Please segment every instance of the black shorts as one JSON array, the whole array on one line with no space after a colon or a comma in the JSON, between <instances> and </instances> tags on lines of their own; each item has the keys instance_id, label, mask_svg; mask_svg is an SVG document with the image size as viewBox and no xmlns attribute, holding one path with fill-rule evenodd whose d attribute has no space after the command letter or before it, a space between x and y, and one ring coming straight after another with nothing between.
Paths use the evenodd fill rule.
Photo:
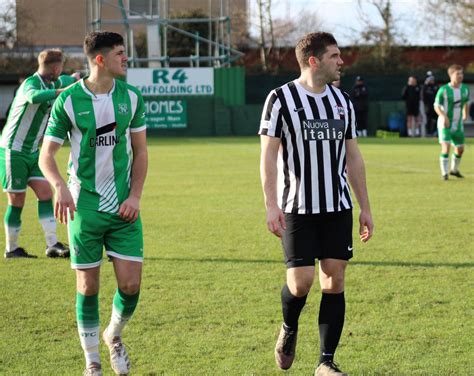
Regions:
<instances>
[{"instance_id":1,"label":"black shorts","mask_svg":"<svg viewBox=\"0 0 474 376\"><path fill-rule=\"evenodd\" d=\"M407 102L407 107L406 105L407 111L407 115L412 116L418 116L419 114L419 102Z\"/></svg>"},{"instance_id":2,"label":"black shorts","mask_svg":"<svg viewBox=\"0 0 474 376\"><path fill-rule=\"evenodd\" d=\"M285 213L285 219L287 228L283 235L282 242L287 268L315 265L315 259L325 259L330 258L335 259L348 260L352 258L353 254L352 227L353 222L352 215L352 210L345 210L340 212L319 214L293 214Z\"/></svg>"}]
</instances>

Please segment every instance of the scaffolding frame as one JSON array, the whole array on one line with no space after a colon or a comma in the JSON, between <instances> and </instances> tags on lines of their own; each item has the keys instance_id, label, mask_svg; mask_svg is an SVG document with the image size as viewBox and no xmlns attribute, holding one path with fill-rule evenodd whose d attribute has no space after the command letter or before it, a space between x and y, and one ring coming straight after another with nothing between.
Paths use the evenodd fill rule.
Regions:
<instances>
[{"instance_id":1,"label":"scaffolding frame","mask_svg":"<svg viewBox=\"0 0 474 376\"><path fill-rule=\"evenodd\" d=\"M123 0L87 0L86 13L89 31L99 31L103 25L124 25L124 40L130 67L135 67L142 62L146 62L150 66L170 67L174 63L189 63L189 67L200 67L202 63L212 67L228 67L245 54L231 47L231 21L229 7L229 0L219 0L219 17L212 17L211 12L212 0L208 0L209 8L209 18L169 18L169 8L170 0L149 0L151 6L156 4L157 15L149 15L133 11L125 5ZM134 43L134 32L131 26L136 24L148 26L152 25L157 28L158 56L154 57L138 57ZM168 34L170 30L186 36L192 38L195 44L195 55L181 56L172 57L168 55ZM197 33L192 33L179 27L184 24L197 24L203 23L208 25L209 38L204 38ZM104 5L119 9L122 19L103 19L101 10ZM201 44L207 45L207 56L200 56Z\"/></svg>"}]
</instances>

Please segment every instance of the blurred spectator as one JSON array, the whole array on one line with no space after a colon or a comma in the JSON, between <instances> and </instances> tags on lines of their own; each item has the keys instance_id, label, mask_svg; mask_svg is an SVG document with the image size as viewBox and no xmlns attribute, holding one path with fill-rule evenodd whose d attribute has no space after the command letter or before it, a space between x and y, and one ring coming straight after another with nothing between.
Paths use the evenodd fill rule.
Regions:
<instances>
[{"instance_id":1,"label":"blurred spectator","mask_svg":"<svg viewBox=\"0 0 474 376\"><path fill-rule=\"evenodd\" d=\"M410 76L407 84L402 91L402 97L405 101L406 105L407 119L407 132L409 137L420 136L420 125L418 120L420 103L420 87L418 86L416 77Z\"/></svg>"},{"instance_id":2,"label":"blurred spectator","mask_svg":"<svg viewBox=\"0 0 474 376\"><path fill-rule=\"evenodd\" d=\"M434 75L428 70L427 75L424 83L422 91L422 96L426 118L426 129L429 136L436 136L437 120L437 115L434 109L434 103L437 92L439 88L439 84L436 84Z\"/></svg>"},{"instance_id":3,"label":"blurred spectator","mask_svg":"<svg viewBox=\"0 0 474 376\"><path fill-rule=\"evenodd\" d=\"M351 95L351 99L353 103L356 114L357 128L357 132L359 137L367 137L367 131L368 111L369 107L368 98L368 90L366 85L365 85L363 77L357 75L356 79L355 84L352 89Z\"/></svg>"}]
</instances>

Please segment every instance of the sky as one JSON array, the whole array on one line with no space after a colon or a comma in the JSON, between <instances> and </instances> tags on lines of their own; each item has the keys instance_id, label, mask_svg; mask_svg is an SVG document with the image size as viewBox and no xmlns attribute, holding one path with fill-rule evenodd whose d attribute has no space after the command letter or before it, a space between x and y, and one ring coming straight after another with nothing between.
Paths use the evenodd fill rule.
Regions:
<instances>
[{"instance_id":1,"label":"sky","mask_svg":"<svg viewBox=\"0 0 474 376\"><path fill-rule=\"evenodd\" d=\"M272 0L272 15L274 19L295 17L305 10L316 12L323 23L322 30L333 33L337 40L339 45L344 46L353 44L355 37L363 28L363 24L360 19L358 1L354 0ZM397 26L403 34L408 45L450 45L463 44L453 38L441 37L436 39L429 37L420 21L423 17L423 0L392 0L392 7ZM362 0L361 2L364 13L368 15L377 26L383 24L376 8L367 1ZM256 0L249 0L252 15L251 22L255 25L257 20ZM258 30L254 26L253 30Z\"/></svg>"}]
</instances>

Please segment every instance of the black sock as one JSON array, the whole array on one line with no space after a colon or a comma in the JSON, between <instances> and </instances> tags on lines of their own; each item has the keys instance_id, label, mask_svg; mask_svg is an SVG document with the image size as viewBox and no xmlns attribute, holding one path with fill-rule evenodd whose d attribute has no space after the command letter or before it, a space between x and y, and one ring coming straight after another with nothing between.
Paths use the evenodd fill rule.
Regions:
<instances>
[{"instance_id":1,"label":"black sock","mask_svg":"<svg viewBox=\"0 0 474 376\"><path fill-rule=\"evenodd\" d=\"M284 321L286 327L291 330L298 330L298 320L301 312L306 302L307 296L299 297L294 296L290 291L287 285L285 284L282 289L281 294L282 309Z\"/></svg>"},{"instance_id":2,"label":"black sock","mask_svg":"<svg viewBox=\"0 0 474 376\"><path fill-rule=\"evenodd\" d=\"M337 294L333 294L323 293L320 306L319 317L320 349L320 364L327 361L333 361L334 355L343 329L345 313L345 303L344 292Z\"/></svg>"}]
</instances>

